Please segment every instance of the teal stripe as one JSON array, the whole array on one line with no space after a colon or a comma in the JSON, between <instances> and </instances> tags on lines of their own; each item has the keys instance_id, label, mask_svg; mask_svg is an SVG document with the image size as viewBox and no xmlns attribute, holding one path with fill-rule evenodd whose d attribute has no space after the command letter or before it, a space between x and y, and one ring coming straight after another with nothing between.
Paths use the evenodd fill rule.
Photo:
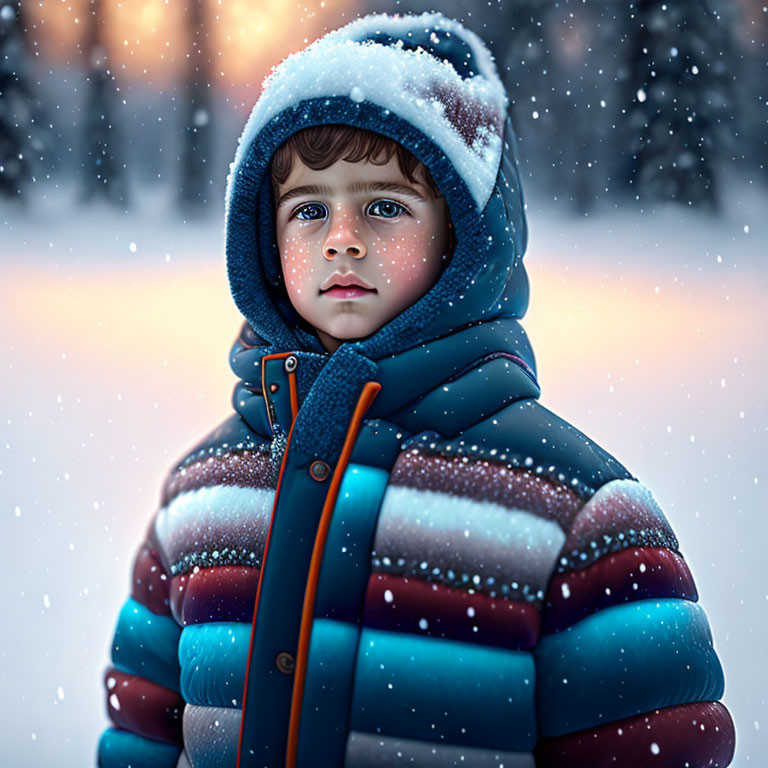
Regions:
<instances>
[{"instance_id":1,"label":"teal stripe","mask_svg":"<svg viewBox=\"0 0 768 768\"><path fill-rule=\"evenodd\" d=\"M338 495L324 551L315 604L315 616L353 622L358 622L370 573L370 553L379 510L390 473L381 469L351 463L345 472Z\"/></svg>"},{"instance_id":2,"label":"teal stripe","mask_svg":"<svg viewBox=\"0 0 768 768\"><path fill-rule=\"evenodd\" d=\"M354 730L433 742L512 750L529 750L536 743L534 659L531 653L470 644L451 640L366 629L362 631L358 656L350 727Z\"/></svg>"},{"instance_id":3,"label":"teal stripe","mask_svg":"<svg viewBox=\"0 0 768 768\"><path fill-rule=\"evenodd\" d=\"M179 646L179 660L181 664L181 693L185 700L192 705L235 708L241 707L250 640L251 628L250 624L238 622L187 625L182 631Z\"/></svg>"},{"instance_id":4,"label":"teal stripe","mask_svg":"<svg viewBox=\"0 0 768 768\"><path fill-rule=\"evenodd\" d=\"M324 764L331 766L343 766L348 730L348 722L358 641L360 631L357 625L325 619L316 619L313 626L308 659L308 666L302 705L297 761L299 765L312 765L317 763L317 746L322 744Z\"/></svg>"},{"instance_id":5,"label":"teal stripe","mask_svg":"<svg viewBox=\"0 0 768 768\"><path fill-rule=\"evenodd\" d=\"M177 651L181 628L172 618L155 614L133 598L128 598L119 615L112 648L112 662L118 669L127 673L140 676L178 692L179 688L179 667Z\"/></svg>"},{"instance_id":6,"label":"teal stripe","mask_svg":"<svg viewBox=\"0 0 768 768\"><path fill-rule=\"evenodd\" d=\"M180 747L146 739L128 731L113 729L108 729L102 734L98 746L98 768L175 768L181 751Z\"/></svg>"},{"instance_id":7,"label":"teal stripe","mask_svg":"<svg viewBox=\"0 0 768 768\"><path fill-rule=\"evenodd\" d=\"M676 598L633 602L611 607L589 617L561 632L543 637L536 651L538 685L537 702L540 729L544 737L553 737L664 707L693 702L720 699L724 690L724 676L712 643L712 637L705 613L697 603Z\"/></svg>"}]
</instances>

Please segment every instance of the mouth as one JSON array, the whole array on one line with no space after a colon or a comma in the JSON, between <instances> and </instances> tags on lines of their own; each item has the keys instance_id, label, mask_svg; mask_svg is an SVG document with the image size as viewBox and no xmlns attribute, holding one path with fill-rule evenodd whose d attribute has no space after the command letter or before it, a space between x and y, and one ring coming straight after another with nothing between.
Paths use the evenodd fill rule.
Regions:
<instances>
[{"instance_id":1,"label":"mouth","mask_svg":"<svg viewBox=\"0 0 768 768\"><path fill-rule=\"evenodd\" d=\"M329 288L324 290L320 290L320 295L327 295L334 298L347 299L359 298L369 294L373 294L377 293L376 289L368 289L358 285L350 285L344 286L338 285L334 285Z\"/></svg>"},{"instance_id":2,"label":"mouth","mask_svg":"<svg viewBox=\"0 0 768 768\"><path fill-rule=\"evenodd\" d=\"M333 298L342 299L350 299L361 298L368 294L377 293L376 289L365 281L365 280L352 272L341 273L337 271L326 280L319 291L320 295L327 295Z\"/></svg>"}]
</instances>

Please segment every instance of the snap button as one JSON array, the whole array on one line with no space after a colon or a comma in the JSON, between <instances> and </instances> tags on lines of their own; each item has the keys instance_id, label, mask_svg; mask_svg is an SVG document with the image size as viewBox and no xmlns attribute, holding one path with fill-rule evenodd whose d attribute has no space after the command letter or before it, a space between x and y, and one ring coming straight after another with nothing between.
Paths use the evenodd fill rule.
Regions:
<instances>
[{"instance_id":1,"label":"snap button","mask_svg":"<svg viewBox=\"0 0 768 768\"><path fill-rule=\"evenodd\" d=\"M279 386L277 383L271 383L270 386L270 392L274 393L275 392L278 390Z\"/></svg>"},{"instance_id":2,"label":"snap button","mask_svg":"<svg viewBox=\"0 0 768 768\"><path fill-rule=\"evenodd\" d=\"M276 658L276 665L279 670L280 671L285 674L293 674L295 667L295 661L293 656L286 652L280 652Z\"/></svg>"},{"instance_id":3,"label":"snap button","mask_svg":"<svg viewBox=\"0 0 768 768\"><path fill-rule=\"evenodd\" d=\"M309 470L312 478L320 482L325 480L328 476L330 472L330 468L328 464L321 460L316 460L310 465Z\"/></svg>"},{"instance_id":4,"label":"snap button","mask_svg":"<svg viewBox=\"0 0 768 768\"><path fill-rule=\"evenodd\" d=\"M285 358L284 367L287 372L292 372L296 369L298 362L297 358L293 355L290 355Z\"/></svg>"}]
</instances>

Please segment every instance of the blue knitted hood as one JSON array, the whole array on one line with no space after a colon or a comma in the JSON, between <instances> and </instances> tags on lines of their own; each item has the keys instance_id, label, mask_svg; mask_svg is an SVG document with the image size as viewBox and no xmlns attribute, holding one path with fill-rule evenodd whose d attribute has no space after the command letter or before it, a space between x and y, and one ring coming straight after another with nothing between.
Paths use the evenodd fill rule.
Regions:
<instances>
[{"instance_id":1,"label":"blue knitted hood","mask_svg":"<svg viewBox=\"0 0 768 768\"><path fill-rule=\"evenodd\" d=\"M274 351L300 350L324 353L318 338L304 330L283 286L275 232L275 212L270 183L270 161L277 148L293 134L305 128L325 124L347 124L379 133L399 142L426 166L447 201L457 242L451 259L431 290L368 338L342 345L374 361L449 334L476 322L523 316L528 304L528 283L522 260L528 238L512 127L507 115L507 97L488 49L474 33L436 12L415 16L378 14L363 17L322 37L306 49L285 59L264 82L262 92L243 131L227 183L226 246L228 272L233 299L255 333ZM518 353L533 369L533 355L521 329Z\"/></svg>"}]
</instances>

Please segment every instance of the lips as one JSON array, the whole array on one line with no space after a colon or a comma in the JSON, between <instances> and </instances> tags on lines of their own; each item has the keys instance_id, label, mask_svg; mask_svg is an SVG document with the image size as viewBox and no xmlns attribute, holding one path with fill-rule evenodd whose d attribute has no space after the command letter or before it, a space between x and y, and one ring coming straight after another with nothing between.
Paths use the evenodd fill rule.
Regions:
<instances>
[{"instance_id":1,"label":"lips","mask_svg":"<svg viewBox=\"0 0 768 768\"><path fill-rule=\"evenodd\" d=\"M324 289L320 289L320 293L324 293L336 289L358 289L362 291L371 292L375 292L376 289L372 288L368 288L358 283L351 283L347 284L341 283L335 283L328 287Z\"/></svg>"},{"instance_id":2,"label":"lips","mask_svg":"<svg viewBox=\"0 0 768 768\"><path fill-rule=\"evenodd\" d=\"M352 298L371 293L376 293L376 289L369 285L363 280L353 273L342 274L338 273L334 273L326 282L325 287L320 289L320 294L326 294L341 298Z\"/></svg>"},{"instance_id":3,"label":"lips","mask_svg":"<svg viewBox=\"0 0 768 768\"><path fill-rule=\"evenodd\" d=\"M328 289L321 291L321 295L326 295L337 298L348 299L361 297L370 294L376 293L376 289L367 289L355 284L346 286L335 285Z\"/></svg>"},{"instance_id":4,"label":"lips","mask_svg":"<svg viewBox=\"0 0 768 768\"><path fill-rule=\"evenodd\" d=\"M324 293L337 288L356 288L360 290L371 292L375 292L375 288L352 272L344 273L334 272L324 283L320 289L320 293Z\"/></svg>"}]
</instances>

